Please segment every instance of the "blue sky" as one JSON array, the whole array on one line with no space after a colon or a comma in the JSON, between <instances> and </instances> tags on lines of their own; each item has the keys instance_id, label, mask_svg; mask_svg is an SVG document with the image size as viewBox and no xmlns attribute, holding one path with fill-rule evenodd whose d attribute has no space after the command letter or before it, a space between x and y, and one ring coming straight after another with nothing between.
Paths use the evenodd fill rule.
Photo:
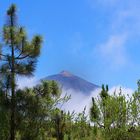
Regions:
<instances>
[{"instance_id":1,"label":"blue sky","mask_svg":"<svg viewBox=\"0 0 140 140\"><path fill-rule=\"evenodd\" d=\"M48 75L57 73L63 70L67 70L88 80L99 85L103 84L109 84L110 87L116 85L120 85L131 88L135 89L137 80L140 79L140 13L140 1L138 0L77 0L16 0L6 0L0 3L0 26L1 28L5 20L5 12L11 3L15 3L18 8L18 19L20 24L26 27L30 39L36 33L43 35L44 41L41 56L40 56L35 74L36 78L44 77Z\"/></svg>"}]
</instances>

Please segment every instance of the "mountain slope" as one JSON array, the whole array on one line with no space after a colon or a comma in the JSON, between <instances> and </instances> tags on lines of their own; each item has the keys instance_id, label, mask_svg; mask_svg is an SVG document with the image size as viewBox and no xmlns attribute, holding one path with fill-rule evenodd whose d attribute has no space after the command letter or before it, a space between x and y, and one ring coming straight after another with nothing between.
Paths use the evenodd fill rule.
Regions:
<instances>
[{"instance_id":1,"label":"mountain slope","mask_svg":"<svg viewBox=\"0 0 140 140\"><path fill-rule=\"evenodd\" d=\"M100 87L87 81L75 75L74 75L67 71L62 71L61 73L49 76L43 79L44 80L54 80L58 82L61 88L65 90L69 90L70 89L75 91L85 93L83 94L88 94L92 91Z\"/></svg>"}]
</instances>

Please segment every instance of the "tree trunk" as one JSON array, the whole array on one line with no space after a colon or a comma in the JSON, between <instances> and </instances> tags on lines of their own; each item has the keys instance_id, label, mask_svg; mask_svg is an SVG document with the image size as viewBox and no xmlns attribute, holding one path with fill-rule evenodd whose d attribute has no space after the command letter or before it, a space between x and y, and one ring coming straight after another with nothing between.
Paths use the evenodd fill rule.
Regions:
<instances>
[{"instance_id":1,"label":"tree trunk","mask_svg":"<svg viewBox=\"0 0 140 140\"><path fill-rule=\"evenodd\" d=\"M13 31L14 24L13 21L14 23L13 18L13 14L11 14L11 32L10 30L11 34L11 52L12 50L11 57L11 118L10 122L11 120L10 125L10 140L15 140L15 67L14 52L14 46L13 39L14 41L13 34L14 34Z\"/></svg>"}]
</instances>

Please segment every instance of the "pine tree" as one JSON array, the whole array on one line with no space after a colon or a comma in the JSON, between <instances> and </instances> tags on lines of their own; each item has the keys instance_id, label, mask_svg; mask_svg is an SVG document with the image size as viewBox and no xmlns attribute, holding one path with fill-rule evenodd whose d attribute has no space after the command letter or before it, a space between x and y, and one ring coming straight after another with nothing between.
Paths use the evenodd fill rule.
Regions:
<instances>
[{"instance_id":1,"label":"pine tree","mask_svg":"<svg viewBox=\"0 0 140 140\"><path fill-rule=\"evenodd\" d=\"M24 28L18 25L17 20L17 14L16 16L17 11L16 7L13 3L7 11L7 18L6 23L3 28L3 33L2 31L3 39L2 44L0 48L0 69L1 85L5 85L5 89L6 89L8 93L7 93L11 100L10 111L11 109L10 128L10 140L15 140L15 136L16 124L15 120L16 102L15 95L17 87L16 82L17 84L16 80L18 76L29 76L33 75L35 68L38 56L39 56L41 47L42 40L41 36L37 35L33 37L32 41L28 41L27 36L27 35Z\"/></svg>"},{"instance_id":2,"label":"pine tree","mask_svg":"<svg viewBox=\"0 0 140 140\"><path fill-rule=\"evenodd\" d=\"M94 121L94 123L99 121L99 116L100 114L99 109L95 100L93 96L92 99L92 105L90 109L90 118L93 123Z\"/></svg>"}]
</instances>

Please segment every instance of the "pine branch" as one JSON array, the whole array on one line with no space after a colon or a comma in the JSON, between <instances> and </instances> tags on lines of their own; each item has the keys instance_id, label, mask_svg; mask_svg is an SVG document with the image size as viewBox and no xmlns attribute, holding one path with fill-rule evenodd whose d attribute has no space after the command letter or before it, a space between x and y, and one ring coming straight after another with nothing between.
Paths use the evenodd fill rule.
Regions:
<instances>
[{"instance_id":1,"label":"pine branch","mask_svg":"<svg viewBox=\"0 0 140 140\"><path fill-rule=\"evenodd\" d=\"M28 57L31 57L31 54L23 55L25 56L20 57L22 54L23 53L19 54L20 55L15 58L15 59L19 60L24 59Z\"/></svg>"},{"instance_id":2,"label":"pine branch","mask_svg":"<svg viewBox=\"0 0 140 140\"><path fill-rule=\"evenodd\" d=\"M0 58L0 60L8 62L8 60L6 59Z\"/></svg>"},{"instance_id":3,"label":"pine branch","mask_svg":"<svg viewBox=\"0 0 140 140\"><path fill-rule=\"evenodd\" d=\"M5 57L6 57L8 56L0 53L0 56Z\"/></svg>"},{"instance_id":4,"label":"pine branch","mask_svg":"<svg viewBox=\"0 0 140 140\"><path fill-rule=\"evenodd\" d=\"M10 60L7 59L8 55L3 55L5 54L0 53L0 60L8 62Z\"/></svg>"}]
</instances>

